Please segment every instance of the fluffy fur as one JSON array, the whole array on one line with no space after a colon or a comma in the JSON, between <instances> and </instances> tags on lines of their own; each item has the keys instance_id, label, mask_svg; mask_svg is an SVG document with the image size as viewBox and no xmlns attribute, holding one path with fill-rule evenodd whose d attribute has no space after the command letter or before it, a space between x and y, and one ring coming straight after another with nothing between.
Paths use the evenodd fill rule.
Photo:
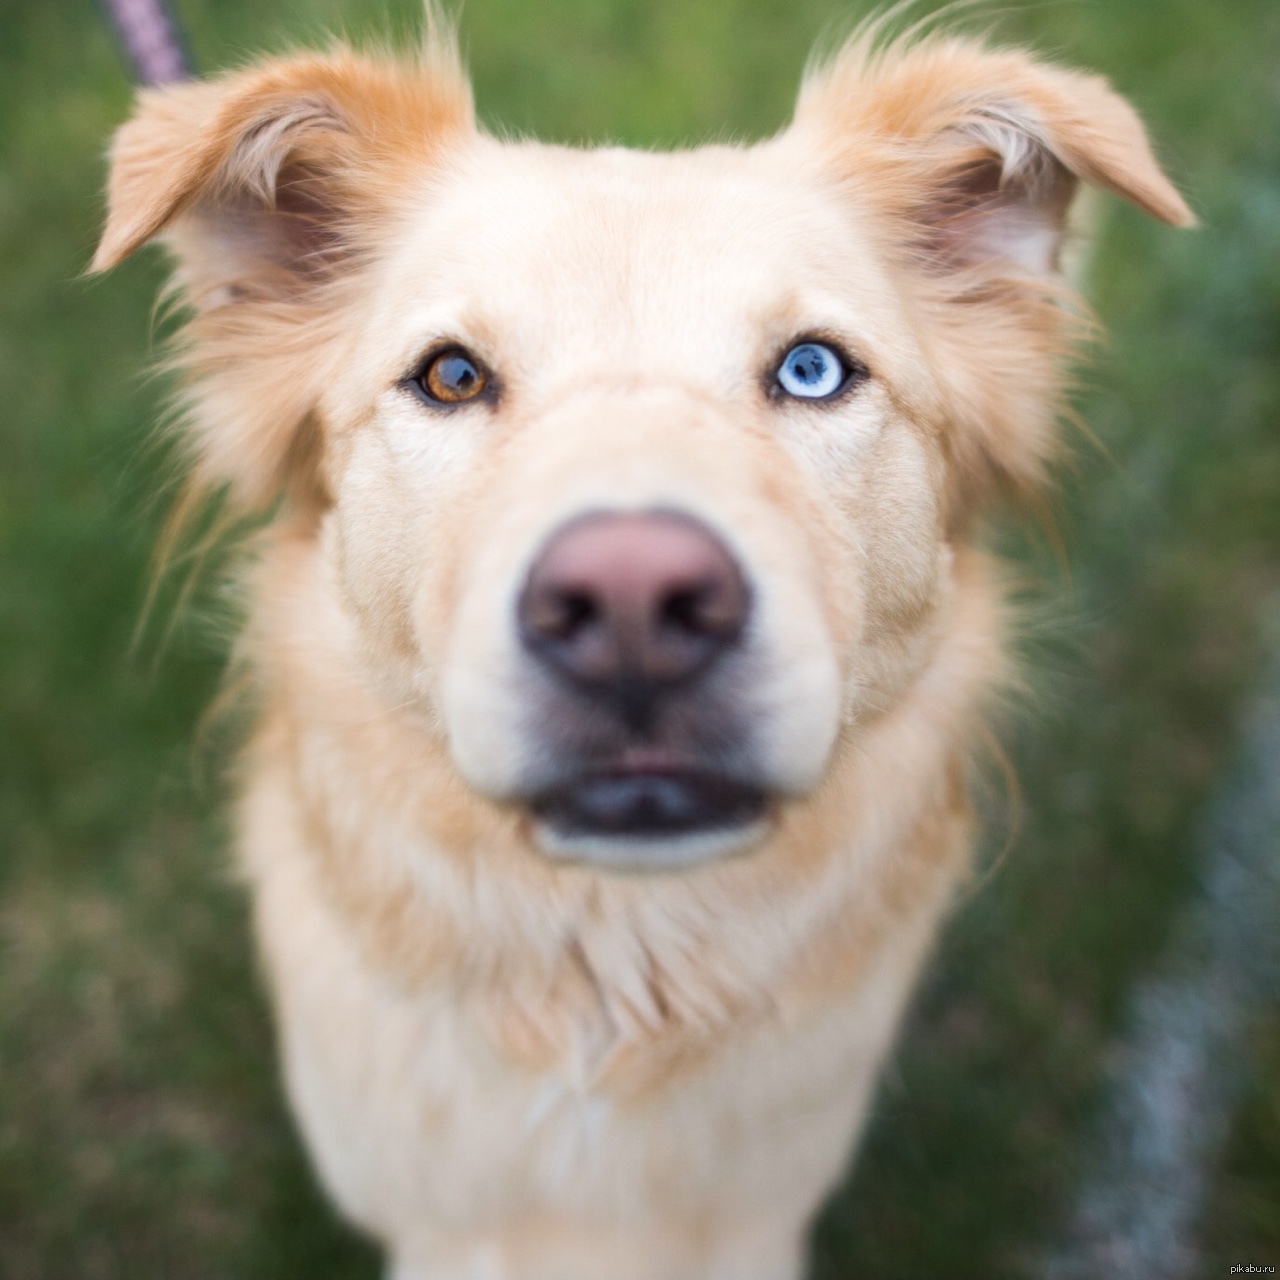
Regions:
<instances>
[{"instance_id":1,"label":"fluffy fur","mask_svg":"<svg viewBox=\"0 0 1280 1280\"><path fill-rule=\"evenodd\" d=\"M1060 242L1078 183L1102 186L1175 226L1193 219L1154 161L1135 113L1100 80L955 37L881 43L865 32L805 81L792 125L760 145L651 154L498 141L476 127L468 85L448 39L435 34L417 61L333 53L272 60L211 82L144 92L113 148L108 217L94 268L111 268L153 238L169 245L190 317L180 346L190 406L184 430L196 486L271 518L249 581L244 649L257 687L257 729L244 757L239 846L279 1020L289 1094L321 1177L344 1213L385 1244L397 1280L795 1280L808 1222L844 1165L918 967L965 868L971 828L964 779L986 696L1005 676L999 576L973 543L980 516L1000 492L1032 497L1044 482L1076 323L1058 269ZM537 546L583 510L680 508L716 531L751 578L756 610L735 698L775 801L762 834L676 870L619 872L548 847L521 801L531 763L553 752L509 618ZM788 401L768 389L781 351L814 334L851 352L871 376L831 405ZM442 413L407 393L403 379L442 340L465 343L501 380L497 398Z\"/></svg>"}]
</instances>

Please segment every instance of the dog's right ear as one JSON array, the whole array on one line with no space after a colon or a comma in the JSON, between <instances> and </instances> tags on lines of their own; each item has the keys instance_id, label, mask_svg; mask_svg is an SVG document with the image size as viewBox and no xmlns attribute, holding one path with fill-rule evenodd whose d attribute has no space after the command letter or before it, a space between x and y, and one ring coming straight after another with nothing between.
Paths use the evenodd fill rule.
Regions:
<instances>
[{"instance_id":1,"label":"dog's right ear","mask_svg":"<svg viewBox=\"0 0 1280 1280\"><path fill-rule=\"evenodd\" d=\"M378 60L346 51L278 60L207 83L143 91L134 117L119 130L112 149L107 225L91 269L109 270L152 239L161 239L176 257L175 290L191 310L174 362L187 374L189 392L182 436L191 452L191 480L197 492L225 489L236 509L261 511L285 491L324 503L322 448L316 415L329 371L350 328L344 308L359 298L359 265L387 241L386 225L422 194L429 176L451 148L474 134L470 88L449 40L436 38L417 61Z\"/></svg>"},{"instance_id":2,"label":"dog's right ear","mask_svg":"<svg viewBox=\"0 0 1280 1280\"><path fill-rule=\"evenodd\" d=\"M147 242L164 234L180 260L185 285L256 290L255 268L279 284L318 276L373 234L395 193L393 180L474 124L470 89L450 51L433 48L418 65L381 61L347 52L278 60L210 82L179 85L141 92L134 117L119 130L112 147L107 224L90 269L101 272L118 264Z\"/></svg>"}]
</instances>

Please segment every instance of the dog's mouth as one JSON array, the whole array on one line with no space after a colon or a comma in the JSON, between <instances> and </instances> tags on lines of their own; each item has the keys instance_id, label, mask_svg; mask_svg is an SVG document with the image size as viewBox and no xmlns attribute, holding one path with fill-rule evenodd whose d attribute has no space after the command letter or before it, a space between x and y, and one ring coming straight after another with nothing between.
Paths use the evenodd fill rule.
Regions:
<instances>
[{"instance_id":1,"label":"dog's mouth","mask_svg":"<svg viewBox=\"0 0 1280 1280\"><path fill-rule=\"evenodd\" d=\"M736 852L755 842L763 830L771 808L769 793L756 784L701 769L629 769L615 768L583 773L535 795L528 803L539 846L554 857L641 868L683 866Z\"/></svg>"},{"instance_id":2,"label":"dog's mouth","mask_svg":"<svg viewBox=\"0 0 1280 1280\"><path fill-rule=\"evenodd\" d=\"M535 797L530 806L536 817L564 835L649 839L683 836L745 825L763 818L768 802L763 789L711 773L688 771L613 771L583 776Z\"/></svg>"}]
</instances>

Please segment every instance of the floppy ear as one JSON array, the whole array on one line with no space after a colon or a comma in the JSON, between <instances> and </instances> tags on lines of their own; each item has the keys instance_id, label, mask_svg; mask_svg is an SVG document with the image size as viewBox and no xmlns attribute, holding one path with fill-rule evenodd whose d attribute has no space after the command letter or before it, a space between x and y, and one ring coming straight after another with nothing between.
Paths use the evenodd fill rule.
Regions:
<instances>
[{"instance_id":1,"label":"floppy ear","mask_svg":"<svg viewBox=\"0 0 1280 1280\"><path fill-rule=\"evenodd\" d=\"M822 165L860 207L870 212L878 237L901 267L918 304L918 317L943 380L959 509L971 507L998 480L1025 491L1041 480L1051 452L1066 363L1077 330L1066 306L1070 296L1059 275L1060 255L1072 200L1081 182L1113 192L1165 223L1191 227L1194 215L1159 168L1136 113L1101 79L1050 66L1018 51L990 51L966 39L939 39L874 48L874 32L854 39L827 67L810 76L802 90L792 131L816 147Z\"/></svg>"},{"instance_id":2,"label":"floppy ear","mask_svg":"<svg viewBox=\"0 0 1280 1280\"><path fill-rule=\"evenodd\" d=\"M198 385L188 414L197 454L197 482L230 485L234 499L258 507L278 493L314 406L325 347L339 336L344 286L377 248L383 228L445 148L474 128L469 87L447 43L437 43L416 63L394 63L342 52L277 60L209 82L142 91L133 118L120 129L112 146L107 221L91 270L111 269L151 239L163 239L177 260L176 287L193 312L178 359Z\"/></svg>"},{"instance_id":3,"label":"floppy ear","mask_svg":"<svg viewBox=\"0 0 1280 1280\"><path fill-rule=\"evenodd\" d=\"M165 230L182 223L202 250L252 262L254 253L288 272L309 277L348 242L377 233L367 220L385 213L393 182L415 163L427 160L447 141L474 126L470 90L449 48L433 47L414 65L361 57L349 52L282 59L208 83L174 85L140 92L134 117L119 130L112 147L107 222L91 270L109 270Z\"/></svg>"}]
</instances>

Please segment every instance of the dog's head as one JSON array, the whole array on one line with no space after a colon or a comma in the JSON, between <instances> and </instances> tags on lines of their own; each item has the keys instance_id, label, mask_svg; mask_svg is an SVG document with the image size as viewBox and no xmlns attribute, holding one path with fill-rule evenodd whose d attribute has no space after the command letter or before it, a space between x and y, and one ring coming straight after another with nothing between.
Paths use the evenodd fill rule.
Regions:
<instances>
[{"instance_id":1,"label":"dog's head","mask_svg":"<svg viewBox=\"0 0 1280 1280\"><path fill-rule=\"evenodd\" d=\"M615 864L672 865L748 847L787 800L808 794L826 774L836 741L889 710L929 660L952 581L951 557L993 492L1034 490L1049 459L1072 323L1057 265L1071 200L1080 180L1114 191L1167 223L1189 224L1190 212L1156 166L1134 112L1101 81L953 38L874 50L864 37L805 83L793 124L766 143L655 154L498 141L475 127L468 86L445 41L400 65L347 53L274 61L211 83L148 91L114 145L108 225L94 266L106 269L155 236L170 244L193 317L185 336L194 388L189 426L197 476L251 509L277 501L310 533L358 638L359 662L394 704L411 704L472 789L501 806L521 806L544 853Z\"/></svg>"}]
</instances>

